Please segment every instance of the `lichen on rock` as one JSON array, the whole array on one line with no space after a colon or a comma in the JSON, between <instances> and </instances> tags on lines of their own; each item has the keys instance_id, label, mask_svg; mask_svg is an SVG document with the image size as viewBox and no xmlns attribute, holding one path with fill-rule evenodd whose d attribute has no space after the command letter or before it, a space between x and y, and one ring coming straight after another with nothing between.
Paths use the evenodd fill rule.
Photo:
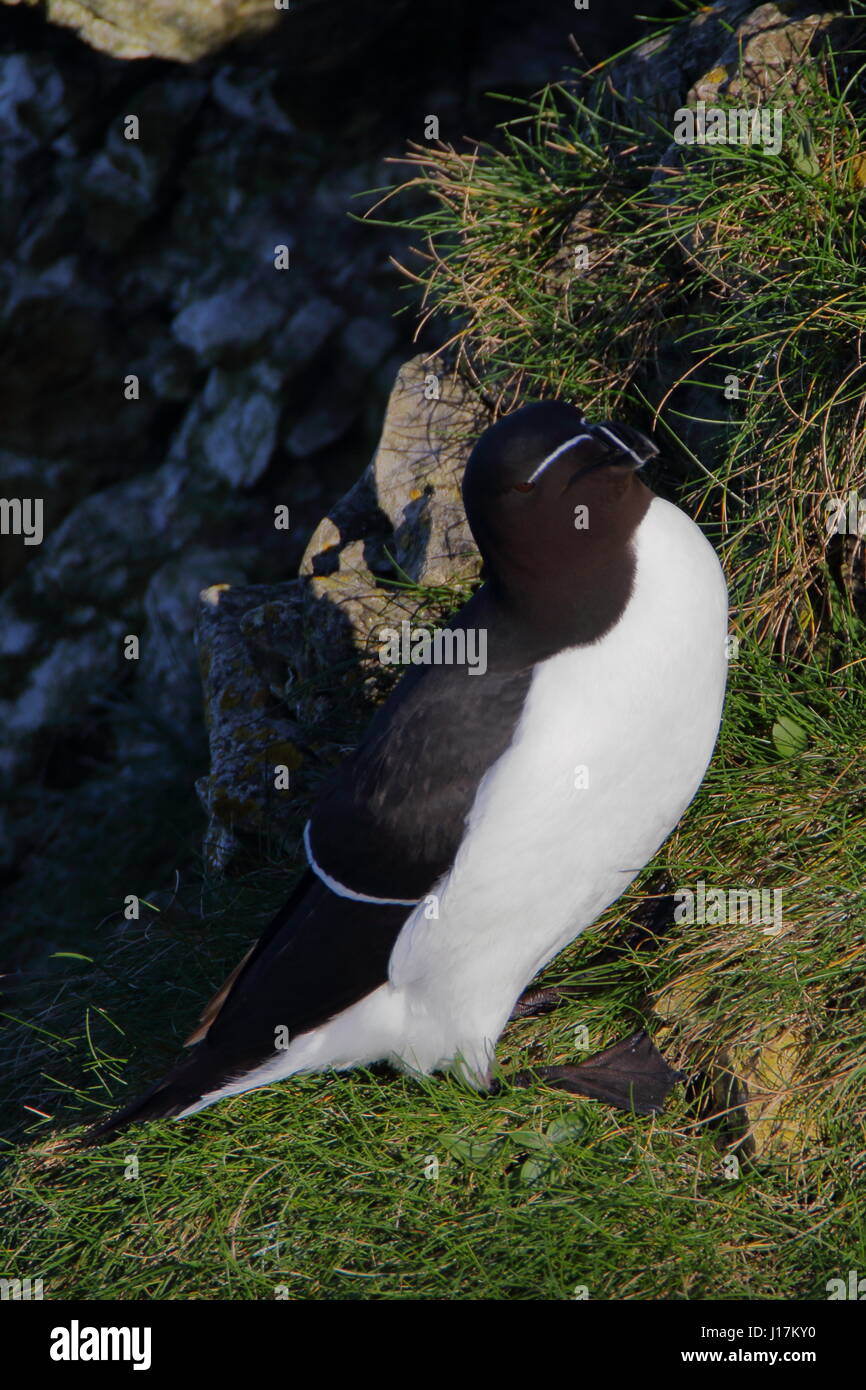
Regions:
<instances>
[{"instance_id":1,"label":"lichen on rock","mask_svg":"<svg viewBox=\"0 0 866 1390\"><path fill-rule=\"evenodd\" d=\"M157 57L188 63L194 62L244 34L264 34L283 17L273 0L169 0L67 0L46 0L45 8L50 21L75 30L82 39L105 52L122 59ZM40 0L25 0L32 5Z\"/></svg>"}]
</instances>

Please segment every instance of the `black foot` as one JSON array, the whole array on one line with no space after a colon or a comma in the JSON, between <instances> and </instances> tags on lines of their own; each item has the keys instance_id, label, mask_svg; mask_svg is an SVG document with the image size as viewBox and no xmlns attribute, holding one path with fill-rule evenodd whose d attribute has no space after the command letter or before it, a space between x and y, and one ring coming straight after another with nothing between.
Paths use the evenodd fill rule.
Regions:
<instances>
[{"instance_id":1,"label":"black foot","mask_svg":"<svg viewBox=\"0 0 866 1390\"><path fill-rule=\"evenodd\" d=\"M510 1015L510 1022L519 1019L546 1015L563 1004L570 1001L578 993L564 988L551 987L526 990L519 998Z\"/></svg>"},{"instance_id":2,"label":"black foot","mask_svg":"<svg viewBox=\"0 0 866 1390\"><path fill-rule=\"evenodd\" d=\"M646 1115L659 1113L674 1085L684 1079L685 1074L670 1067L656 1047L645 1030L641 1030L576 1065L543 1067L531 1072L523 1072L513 1078L513 1085L528 1086L541 1079L553 1087L597 1099L629 1112Z\"/></svg>"}]
</instances>

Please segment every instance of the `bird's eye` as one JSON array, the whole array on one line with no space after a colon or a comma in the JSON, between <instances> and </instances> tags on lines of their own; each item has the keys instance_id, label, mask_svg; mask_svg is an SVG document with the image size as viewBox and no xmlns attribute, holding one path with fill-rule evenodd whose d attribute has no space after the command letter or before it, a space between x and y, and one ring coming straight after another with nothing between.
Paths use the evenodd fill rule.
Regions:
<instances>
[{"instance_id":1,"label":"bird's eye","mask_svg":"<svg viewBox=\"0 0 866 1390\"><path fill-rule=\"evenodd\" d=\"M513 490L524 493L530 492L534 490L535 484L530 481L518 483L513 485Z\"/></svg>"}]
</instances>

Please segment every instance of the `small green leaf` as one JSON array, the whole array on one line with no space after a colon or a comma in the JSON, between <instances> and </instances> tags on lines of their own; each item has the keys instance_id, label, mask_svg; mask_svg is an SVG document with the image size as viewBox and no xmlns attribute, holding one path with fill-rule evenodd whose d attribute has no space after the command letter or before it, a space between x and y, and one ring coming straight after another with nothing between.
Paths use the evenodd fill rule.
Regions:
<instances>
[{"instance_id":1,"label":"small green leaf","mask_svg":"<svg viewBox=\"0 0 866 1390\"><path fill-rule=\"evenodd\" d=\"M474 1166L480 1166L487 1162L501 1146L502 1140L497 1138L489 1141L479 1140L470 1141L467 1145L468 1154L467 1162Z\"/></svg>"},{"instance_id":2,"label":"small green leaf","mask_svg":"<svg viewBox=\"0 0 866 1390\"><path fill-rule=\"evenodd\" d=\"M547 1138L554 1144L563 1144L577 1141L583 1138L587 1131L586 1120L576 1115L562 1117L551 1122L546 1131Z\"/></svg>"},{"instance_id":3,"label":"small green leaf","mask_svg":"<svg viewBox=\"0 0 866 1390\"><path fill-rule=\"evenodd\" d=\"M545 1135L531 1129L519 1129L510 1131L507 1138L523 1148L539 1150L549 1152L549 1143Z\"/></svg>"},{"instance_id":4,"label":"small green leaf","mask_svg":"<svg viewBox=\"0 0 866 1390\"><path fill-rule=\"evenodd\" d=\"M491 1140L471 1139L464 1139L454 1135L445 1135L441 1141L444 1149L460 1162L471 1167L477 1167L486 1163L501 1146L504 1140L500 1135Z\"/></svg>"},{"instance_id":5,"label":"small green leaf","mask_svg":"<svg viewBox=\"0 0 866 1390\"><path fill-rule=\"evenodd\" d=\"M531 1157L522 1164L520 1171L520 1181L526 1186L534 1186L550 1175L558 1164L558 1158Z\"/></svg>"},{"instance_id":6,"label":"small green leaf","mask_svg":"<svg viewBox=\"0 0 866 1390\"><path fill-rule=\"evenodd\" d=\"M809 128L805 127L797 136L792 151L792 162L797 171L807 177L817 177L821 172L819 162L814 151L814 147Z\"/></svg>"},{"instance_id":7,"label":"small green leaf","mask_svg":"<svg viewBox=\"0 0 866 1390\"><path fill-rule=\"evenodd\" d=\"M787 716L781 716L774 724L772 728L772 737L779 755L784 758L794 756L803 751L808 744L808 736L801 726Z\"/></svg>"}]
</instances>

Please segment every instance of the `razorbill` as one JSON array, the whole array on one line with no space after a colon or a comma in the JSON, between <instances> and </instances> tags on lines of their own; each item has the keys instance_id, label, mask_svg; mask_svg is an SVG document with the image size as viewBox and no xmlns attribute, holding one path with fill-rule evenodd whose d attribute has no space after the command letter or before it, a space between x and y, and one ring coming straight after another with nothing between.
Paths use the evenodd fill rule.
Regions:
<instances>
[{"instance_id":1,"label":"razorbill","mask_svg":"<svg viewBox=\"0 0 866 1390\"><path fill-rule=\"evenodd\" d=\"M536 974L619 897L673 829L699 787L717 738L726 681L727 593L714 549L686 513L650 492L637 473L657 448L636 429L608 422L590 424L567 403L529 404L485 430L469 456L462 485L466 515L484 561L484 582L448 626L487 631L487 668L482 676L455 665L421 665L410 668L317 801L303 835L308 867L287 902L204 1011L187 1057L148 1093L86 1135L88 1143L134 1121L191 1115L215 1101L301 1073L385 1061L414 1074L454 1068L479 1090L492 1087L495 1045L521 993ZM644 1034L637 1034L578 1066L547 1069L552 1083L646 1113L658 1109L676 1077Z\"/></svg>"}]
</instances>

